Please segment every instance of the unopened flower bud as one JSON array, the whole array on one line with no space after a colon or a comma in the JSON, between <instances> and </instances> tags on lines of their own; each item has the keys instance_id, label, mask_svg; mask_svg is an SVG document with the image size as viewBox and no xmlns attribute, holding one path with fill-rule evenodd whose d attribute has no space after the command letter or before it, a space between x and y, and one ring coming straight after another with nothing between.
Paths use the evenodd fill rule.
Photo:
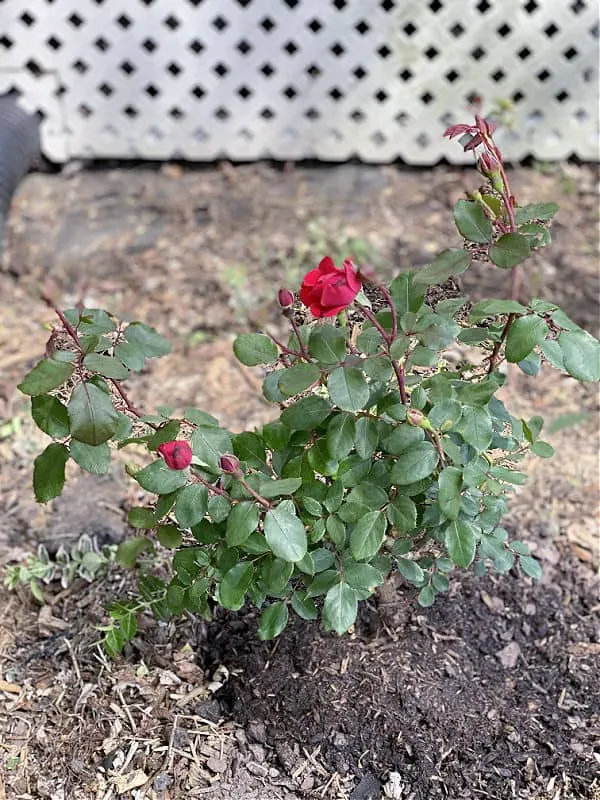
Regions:
<instances>
[{"instance_id":1,"label":"unopened flower bud","mask_svg":"<svg viewBox=\"0 0 600 800\"><path fill-rule=\"evenodd\" d=\"M236 477L241 477L243 473L240 466L240 461L235 455L229 454L223 454L220 459L220 467L224 473L230 474Z\"/></svg>"},{"instance_id":2,"label":"unopened flower bud","mask_svg":"<svg viewBox=\"0 0 600 800\"><path fill-rule=\"evenodd\" d=\"M408 408L406 416L407 422L412 426L421 428L425 430L431 430L433 429L431 424L425 415L420 411L416 409Z\"/></svg>"},{"instance_id":3,"label":"unopened flower bud","mask_svg":"<svg viewBox=\"0 0 600 800\"><path fill-rule=\"evenodd\" d=\"M500 193L504 190L504 186L501 173L500 164L498 160L491 154L487 152L483 152L478 161L478 168L482 175L490 181L494 190Z\"/></svg>"},{"instance_id":4,"label":"unopened flower bud","mask_svg":"<svg viewBox=\"0 0 600 800\"><path fill-rule=\"evenodd\" d=\"M189 442L185 440L175 440L161 444L157 449L159 453L163 456L166 464L170 469L177 470L182 470L187 468L190 464L192 460L192 451Z\"/></svg>"},{"instance_id":5,"label":"unopened flower bud","mask_svg":"<svg viewBox=\"0 0 600 800\"><path fill-rule=\"evenodd\" d=\"M278 303L282 309L287 309L291 307L294 303L294 296L292 292L286 288L280 288L278 294Z\"/></svg>"}]
</instances>

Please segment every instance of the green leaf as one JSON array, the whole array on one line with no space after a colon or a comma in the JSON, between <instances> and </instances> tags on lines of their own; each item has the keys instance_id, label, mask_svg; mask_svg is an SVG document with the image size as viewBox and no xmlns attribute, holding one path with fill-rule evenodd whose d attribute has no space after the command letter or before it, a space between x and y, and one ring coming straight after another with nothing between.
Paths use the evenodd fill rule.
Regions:
<instances>
[{"instance_id":1,"label":"green leaf","mask_svg":"<svg viewBox=\"0 0 600 800\"><path fill-rule=\"evenodd\" d=\"M179 525L183 528L190 528L200 522L204 517L207 511L208 503L208 490L206 486L197 483L184 486L178 493L175 505L175 516Z\"/></svg>"},{"instance_id":2,"label":"green leaf","mask_svg":"<svg viewBox=\"0 0 600 800\"><path fill-rule=\"evenodd\" d=\"M417 598L419 605L423 607L430 607L434 604L436 596L436 591L434 587L430 584L423 587L420 591Z\"/></svg>"},{"instance_id":3,"label":"green leaf","mask_svg":"<svg viewBox=\"0 0 600 800\"><path fill-rule=\"evenodd\" d=\"M445 544L452 562L459 567L467 568L472 562L475 555L476 543L476 539L472 525L462 520L458 520L449 524L445 530Z\"/></svg>"},{"instance_id":4,"label":"green leaf","mask_svg":"<svg viewBox=\"0 0 600 800\"><path fill-rule=\"evenodd\" d=\"M134 478L144 490L156 494L168 494L185 485L188 478L187 471L183 470L182 471L169 469L162 458L153 462L134 474Z\"/></svg>"},{"instance_id":5,"label":"green leaf","mask_svg":"<svg viewBox=\"0 0 600 800\"><path fill-rule=\"evenodd\" d=\"M305 620L315 620L318 616L318 612L315 603L311 598L307 596L305 591L301 590L296 590L291 597L291 605L296 614Z\"/></svg>"},{"instance_id":6,"label":"green leaf","mask_svg":"<svg viewBox=\"0 0 600 800\"><path fill-rule=\"evenodd\" d=\"M138 557L142 552L152 551L152 542L147 537L131 537L121 542L118 547L115 558L118 563L131 570L135 565Z\"/></svg>"},{"instance_id":7,"label":"green leaf","mask_svg":"<svg viewBox=\"0 0 600 800\"><path fill-rule=\"evenodd\" d=\"M519 233L520 233L528 237L531 248L538 248L550 245L552 241L550 232L543 224L526 224L519 226Z\"/></svg>"},{"instance_id":8,"label":"green leaf","mask_svg":"<svg viewBox=\"0 0 600 800\"><path fill-rule=\"evenodd\" d=\"M294 562L301 561L307 550L307 540L304 526L301 521L296 515L294 505L291 501L283 501L275 508L271 509L266 513L264 521L264 529L266 541L274 555L286 561Z\"/></svg>"},{"instance_id":9,"label":"green leaf","mask_svg":"<svg viewBox=\"0 0 600 800\"><path fill-rule=\"evenodd\" d=\"M546 220L550 220L559 211L559 206L553 202L539 203L524 205L526 206L516 207L514 212L516 225L520 225L535 219Z\"/></svg>"},{"instance_id":10,"label":"green leaf","mask_svg":"<svg viewBox=\"0 0 600 800\"><path fill-rule=\"evenodd\" d=\"M157 538L162 547L173 549L179 547L182 542L182 535L175 525L162 525L158 527L156 532Z\"/></svg>"},{"instance_id":11,"label":"green leaf","mask_svg":"<svg viewBox=\"0 0 600 800\"><path fill-rule=\"evenodd\" d=\"M501 236L489 249L489 256L491 261L497 266L504 269L509 269L518 265L527 259L531 252L529 241L527 237L517 233L508 233Z\"/></svg>"},{"instance_id":12,"label":"green leaf","mask_svg":"<svg viewBox=\"0 0 600 800\"><path fill-rule=\"evenodd\" d=\"M51 395L45 394L31 396L31 413L35 423L42 431L53 438L64 438L68 436L70 431L68 412L66 406L57 398Z\"/></svg>"},{"instance_id":13,"label":"green leaf","mask_svg":"<svg viewBox=\"0 0 600 800\"><path fill-rule=\"evenodd\" d=\"M285 495L293 495L302 484L303 478L284 478L286 479L264 481L259 484L259 493L264 499L269 499Z\"/></svg>"},{"instance_id":14,"label":"green leaf","mask_svg":"<svg viewBox=\"0 0 600 800\"><path fill-rule=\"evenodd\" d=\"M387 521L383 512L379 510L375 510L364 514L354 527L350 537L350 548L354 558L358 561L369 561L378 553L383 541L387 527Z\"/></svg>"},{"instance_id":15,"label":"green leaf","mask_svg":"<svg viewBox=\"0 0 600 800\"><path fill-rule=\"evenodd\" d=\"M548 332L548 327L545 321L541 318L535 315L527 315L514 320L509 328L506 338L505 354L507 360L511 363L518 363L531 353L533 349L543 341Z\"/></svg>"},{"instance_id":16,"label":"green leaf","mask_svg":"<svg viewBox=\"0 0 600 800\"><path fill-rule=\"evenodd\" d=\"M141 322L133 322L124 331L125 340L139 347L147 358L160 357L170 353L172 348L169 342L157 333L155 329Z\"/></svg>"},{"instance_id":17,"label":"green leaf","mask_svg":"<svg viewBox=\"0 0 600 800\"><path fill-rule=\"evenodd\" d=\"M266 446L273 451L282 451L287 445L291 435L291 429L278 420L263 425L262 433Z\"/></svg>"},{"instance_id":18,"label":"green leaf","mask_svg":"<svg viewBox=\"0 0 600 800\"><path fill-rule=\"evenodd\" d=\"M562 353L565 371L572 377L580 381L600 381L600 342L586 331L579 329L577 330L561 332L558 338L558 343Z\"/></svg>"},{"instance_id":19,"label":"green leaf","mask_svg":"<svg viewBox=\"0 0 600 800\"><path fill-rule=\"evenodd\" d=\"M459 514L461 502L461 492L463 480L461 470L455 467L450 466L445 468L440 472L439 479L438 504L442 513L447 519L456 520Z\"/></svg>"},{"instance_id":20,"label":"green leaf","mask_svg":"<svg viewBox=\"0 0 600 800\"><path fill-rule=\"evenodd\" d=\"M522 570L525 574L537 580L541 580L543 573L542 568L539 562L534 557L527 555L523 555L519 557L519 563Z\"/></svg>"},{"instance_id":21,"label":"green leaf","mask_svg":"<svg viewBox=\"0 0 600 800\"><path fill-rule=\"evenodd\" d=\"M70 308L65 311L65 316L69 322L73 327L78 329L80 333L87 335L102 334L109 333L115 330L116 326L106 311L102 309L92 308L85 308L81 311L75 308Z\"/></svg>"},{"instance_id":22,"label":"green leaf","mask_svg":"<svg viewBox=\"0 0 600 800\"><path fill-rule=\"evenodd\" d=\"M320 438L307 452L308 463L314 472L326 476L332 476L337 474L339 462L331 456L325 440Z\"/></svg>"},{"instance_id":23,"label":"green leaf","mask_svg":"<svg viewBox=\"0 0 600 800\"><path fill-rule=\"evenodd\" d=\"M245 595L251 583L254 573L254 567L252 563L246 562L239 562L224 574L219 587L219 600L222 606L227 609L237 611L243 606Z\"/></svg>"},{"instance_id":24,"label":"green leaf","mask_svg":"<svg viewBox=\"0 0 600 800\"><path fill-rule=\"evenodd\" d=\"M262 612L258 629L258 636L262 641L271 640L279 636L286 626L288 621L288 609L286 603L279 601L270 605Z\"/></svg>"},{"instance_id":25,"label":"green leaf","mask_svg":"<svg viewBox=\"0 0 600 800\"><path fill-rule=\"evenodd\" d=\"M259 511L254 502L250 501L243 501L233 507L227 519L226 534L226 542L228 547L234 547L242 544L247 540L251 533L257 529L259 520Z\"/></svg>"},{"instance_id":26,"label":"green leaf","mask_svg":"<svg viewBox=\"0 0 600 800\"><path fill-rule=\"evenodd\" d=\"M115 348L115 356L124 366L133 371L137 372L143 369L145 362L145 353L142 347L134 343L123 341Z\"/></svg>"},{"instance_id":27,"label":"green leaf","mask_svg":"<svg viewBox=\"0 0 600 800\"><path fill-rule=\"evenodd\" d=\"M512 313L517 314L523 314L527 312L527 308L521 304L514 300L497 300L492 299L488 300L483 300L475 304L470 311L470 321L478 321L485 318L498 315L504 315Z\"/></svg>"},{"instance_id":28,"label":"green leaf","mask_svg":"<svg viewBox=\"0 0 600 800\"><path fill-rule=\"evenodd\" d=\"M266 464L266 455L264 442L260 435L250 432L243 432L232 437L233 447L233 451L240 460L245 462L250 466L259 469L264 469Z\"/></svg>"},{"instance_id":29,"label":"green leaf","mask_svg":"<svg viewBox=\"0 0 600 800\"><path fill-rule=\"evenodd\" d=\"M431 263L415 275L414 280L414 285L431 285L443 283L452 276L461 274L467 270L471 263L472 257L470 253L462 249L446 249L439 254Z\"/></svg>"},{"instance_id":30,"label":"green leaf","mask_svg":"<svg viewBox=\"0 0 600 800\"><path fill-rule=\"evenodd\" d=\"M344 548L346 539L346 526L337 515L330 515L326 521L326 529L330 539L336 547L340 550Z\"/></svg>"},{"instance_id":31,"label":"green leaf","mask_svg":"<svg viewBox=\"0 0 600 800\"><path fill-rule=\"evenodd\" d=\"M315 363L297 362L292 366L279 371L278 387L282 394L287 397L296 395L307 389L319 380L320 376L320 369Z\"/></svg>"},{"instance_id":32,"label":"green leaf","mask_svg":"<svg viewBox=\"0 0 600 800\"><path fill-rule=\"evenodd\" d=\"M105 474L109 471L111 459L111 452L109 446L105 443L97 445L90 445L73 439L70 444L70 454L73 459L81 468L90 473L95 474Z\"/></svg>"},{"instance_id":33,"label":"green leaf","mask_svg":"<svg viewBox=\"0 0 600 800\"><path fill-rule=\"evenodd\" d=\"M439 428L450 423L454 425L459 421L462 414L462 407L459 402L452 400L445 400L433 405L428 414L428 419L434 428Z\"/></svg>"},{"instance_id":34,"label":"green leaf","mask_svg":"<svg viewBox=\"0 0 600 800\"><path fill-rule=\"evenodd\" d=\"M424 291L422 287L415 284L414 278L415 274L413 271L405 271L397 275L390 285L390 292L399 315L409 312L416 312L421 308L424 298Z\"/></svg>"},{"instance_id":35,"label":"green leaf","mask_svg":"<svg viewBox=\"0 0 600 800\"><path fill-rule=\"evenodd\" d=\"M378 586L383 583L383 576L379 570L369 564L356 562L351 562L344 565L344 577L349 586L355 589L362 589L371 592Z\"/></svg>"},{"instance_id":36,"label":"green leaf","mask_svg":"<svg viewBox=\"0 0 600 800\"><path fill-rule=\"evenodd\" d=\"M344 494L344 485L336 480L328 489L324 501L325 508L331 513L336 512L342 502Z\"/></svg>"},{"instance_id":37,"label":"green leaf","mask_svg":"<svg viewBox=\"0 0 600 800\"><path fill-rule=\"evenodd\" d=\"M215 523L223 522L229 515L231 508L231 504L226 497L215 495L209 499L208 506L208 513L212 521Z\"/></svg>"},{"instance_id":38,"label":"green leaf","mask_svg":"<svg viewBox=\"0 0 600 800\"><path fill-rule=\"evenodd\" d=\"M481 380L474 382L465 383L458 387L456 393L459 400L466 405L471 406L486 406L493 397L499 387L502 386L505 379L500 373L495 373Z\"/></svg>"},{"instance_id":39,"label":"green leaf","mask_svg":"<svg viewBox=\"0 0 600 800\"><path fill-rule=\"evenodd\" d=\"M326 442L328 451L332 458L338 461L342 460L353 448L356 432L355 420L354 416L348 413L339 413L332 416L327 428Z\"/></svg>"},{"instance_id":40,"label":"green leaf","mask_svg":"<svg viewBox=\"0 0 600 800\"><path fill-rule=\"evenodd\" d=\"M421 586L425 579L425 573L421 567L414 561L400 557L397 560L397 568L401 575L407 580L417 586Z\"/></svg>"},{"instance_id":41,"label":"green leaf","mask_svg":"<svg viewBox=\"0 0 600 800\"><path fill-rule=\"evenodd\" d=\"M318 427L327 417L332 409L331 405L325 398L313 395L300 400L282 411L280 419L287 426L293 430L309 430Z\"/></svg>"},{"instance_id":42,"label":"green leaf","mask_svg":"<svg viewBox=\"0 0 600 800\"><path fill-rule=\"evenodd\" d=\"M377 421L371 417L360 416L355 423L355 435L354 444L356 452L361 459L370 459L376 449L378 444L379 436Z\"/></svg>"},{"instance_id":43,"label":"green leaf","mask_svg":"<svg viewBox=\"0 0 600 800\"><path fill-rule=\"evenodd\" d=\"M233 348L236 358L243 364L247 366L253 366L265 364L273 364L277 359L279 354L278 349L272 340L267 336L263 334L241 334L234 341Z\"/></svg>"},{"instance_id":44,"label":"green leaf","mask_svg":"<svg viewBox=\"0 0 600 800\"><path fill-rule=\"evenodd\" d=\"M128 513L128 522L132 527L140 529L153 529L156 525L156 519L153 509L142 507L132 507Z\"/></svg>"},{"instance_id":45,"label":"green leaf","mask_svg":"<svg viewBox=\"0 0 600 800\"><path fill-rule=\"evenodd\" d=\"M555 453L554 447L548 443L544 441L538 440L531 447L531 452L539 457L544 458L548 458L552 457Z\"/></svg>"},{"instance_id":46,"label":"green leaf","mask_svg":"<svg viewBox=\"0 0 600 800\"><path fill-rule=\"evenodd\" d=\"M562 350L557 340L547 339L539 345L544 356L553 367L560 370L564 370L564 362Z\"/></svg>"},{"instance_id":47,"label":"green leaf","mask_svg":"<svg viewBox=\"0 0 600 800\"><path fill-rule=\"evenodd\" d=\"M367 404L370 395L369 386L361 369L354 367L340 367L333 370L330 375L327 384L328 391L332 402L340 408L349 411L359 411Z\"/></svg>"},{"instance_id":48,"label":"green leaf","mask_svg":"<svg viewBox=\"0 0 600 800\"><path fill-rule=\"evenodd\" d=\"M343 360L346 355L346 338L344 329L327 324L325 325L312 328L308 344L309 351L312 357L325 364L334 364Z\"/></svg>"},{"instance_id":49,"label":"green leaf","mask_svg":"<svg viewBox=\"0 0 600 800\"><path fill-rule=\"evenodd\" d=\"M72 438L90 445L97 445L107 441L114 434L120 421L119 415L112 405L110 395L90 381L78 385L74 390L67 407L70 421L70 428Z\"/></svg>"},{"instance_id":50,"label":"green leaf","mask_svg":"<svg viewBox=\"0 0 600 800\"><path fill-rule=\"evenodd\" d=\"M73 363L61 362L52 358L39 361L25 377L17 388L23 393L31 396L42 395L60 386L68 380L73 373L74 367Z\"/></svg>"},{"instance_id":51,"label":"green leaf","mask_svg":"<svg viewBox=\"0 0 600 800\"><path fill-rule=\"evenodd\" d=\"M411 531L416 527L417 511L415 504L410 498L399 494L386 509L386 514L391 525L400 533Z\"/></svg>"},{"instance_id":52,"label":"green leaf","mask_svg":"<svg viewBox=\"0 0 600 800\"><path fill-rule=\"evenodd\" d=\"M460 200L455 204L454 211L454 218L457 229L462 236L469 241L477 243L487 243L491 241L493 232L493 227L491 222L486 216L483 210L479 204L473 201Z\"/></svg>"},{"instance_id":53,"label":"green leaf","mask_svg":"<svg viewBox=\"0 0 600 800\"><path fill-rule=\"evenodd\" d=\"M402 423L393 427L382 439L381 446L384 451L393 455L398 455L410 449L415 445L424 441L424 433L422 429L414 427L406 423Z\"/></svg>"},{"instance_id":54,"label":"green leaf","mask_svg":"<svg viewBox=\"0 0 600 800\"><path fill-rule=\"evenodd\" d=\"M83 359L83 364L89 371L103 375L104 377L119 380L123 380L127 378L129 374L129 370L115 357L94 353L90 353Z\"/></svg>"},{"instance_id":55,"label":"green leaf","mask_svg":"<svg viewBox=\"0 0 600 800\"><path fill-rule=\"evenodd\" d=\"M65 480L65 465L69 458L69 451L65 445L58 443L52 443L34 460L33 483L35 498L38 503L45 503L60 495L63 489Z\"/></svg>"},{"instance_id":56,"label":"green leaf","mask_svg":"<svg viewBox=\"0 0 600 800\"><path fill-rule=\"evenodd\" d=\"M358 608L358 603L356 594L353 588L343 581L330 588L326 595L323 610L323 619L325 623L340 635L346 632L355 622Z\"/></svg>"},{"instance_id":57,"label":"green leaf","mask_svg":"<svg viewBox=\"0 0 600 800\"><path fill-rule=\"evenodd\" d=\"M493 435L493 431L492 420L486 407L472 407L464 406L460 421L454 428L462 437L467 444L470 444L478 452L482 452L488 448L491 443Z\"/></svg>"},{"instance_id":58,"label":"green leaf","mask_svg":"<svg viewBox=\"0 0 600 800\"><path fill-rule=\"evenodd\" d=\"M536 352L532 352L517 364L518 366L526 375L533 376L537 375L541 367L541 357Z\"/></svg>"},{"instance_id":59,"label":"green leaf","mask_svg":"<svg viewBox=\"0 0 600 800\"><path fill-rule=\"evenodd\" d=\"M390 474L390 478L393 484L404 486L414 483L429 476L435 469L437 465L439 457L435 448L429 441L424 441L414 445L411 449L405 451L398 456L392 466Z\"/></svg>"},{"instance_id":60,"label":"green leaf","mask_svg":"<svg viewBox=\"0 0 600 800\"><path fill-rule=\"evenodd\" d=\"M233 446L230 433L224 429L210 425L197 426L191 437L191 445L194 456L203 464L216 471L219 467L220 457L225 453L231 453Z\"/></svg>"}]
</instances>

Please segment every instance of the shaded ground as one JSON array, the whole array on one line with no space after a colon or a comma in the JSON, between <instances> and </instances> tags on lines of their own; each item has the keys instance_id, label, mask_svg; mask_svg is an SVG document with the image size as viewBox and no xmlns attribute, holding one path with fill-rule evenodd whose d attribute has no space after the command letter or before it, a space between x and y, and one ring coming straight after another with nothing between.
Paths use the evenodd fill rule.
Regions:
<instances>
[{"instance_id":1,"label":"shaded ground","mask_svg":"<svg viewBox=\"0 0 600 800\"><path fill-rule=\"evenodd\" d=\"M65 591L53 585L42 610L22 593L0 596L5 612L0 628L0 798L210 798L214 800L289 800L303 798L395 798L532 798L550 800L598 798L600 698L597 677L600 642L597 629L598 485L597 392L548 371L537 382L512 372L505 395L514 412L555 419L587 410L587 421L547 436L558 450L554 460L530 462L530 483L515 499L507 524L544 561L545 577L539 585L517 576L457 579L451 594L428 611L417 607L412 589L397 585L364 606L354 635L339 639L297 620L275 644L257 641L253 611L222 615L210 626L190 620L164 626L146 620L143 633L118 664L107 663L95 645L106 599L131 587L131 577L118 569L90 586L78 581ZM66 494L49 508L36 508L29 496L31 462L43 439L27 420L25 404L13 387L40 354L47 334L38 323L51 317L37 298L41 284L52 290L61 305L85 298L120 315L150 322L175 342L175 353L132 382L131 393L144 408L164 403L205 407L235 431L262 422L273 412L260 398L258 377L236 365L230 354L233 331L279 324L272 300L276 286L294 286L321 255L339 248L375 257L383 274L426 263L437 250L455 243L449 208L477 179L472 173L443 167L424 173L350 166L283 173L265 166L224 168L186 173L174 167L28 177L19 195L0 284L3 300L0 318L0 560L20 559L40 541L73 543L83 531L112 542L124 535L123 513L136 494L119 469L101 482L74 472ZM529 270L527 291L556 300L580 323L597 333L597 178L591 169L566 166L549 175L521 169L513 177L521 202L556 199L563 207L553 231L555 243ZM464 287L476 297L489 296L506 274L480 266Z\"/></svg>"}]
</instances>

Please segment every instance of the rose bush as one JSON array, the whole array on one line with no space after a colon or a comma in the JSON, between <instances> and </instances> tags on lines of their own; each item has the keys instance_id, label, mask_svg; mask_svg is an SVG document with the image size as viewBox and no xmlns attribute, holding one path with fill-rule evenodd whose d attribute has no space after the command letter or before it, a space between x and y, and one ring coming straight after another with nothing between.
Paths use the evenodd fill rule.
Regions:
<instances>
[{"instance_id":1,"label":"rose bush","mask_svg":"<svg viewBox=\"0 0 600 800\"><path fill-rule=\"evenodd\" d=\"M33 420L53 440L34 462L34 492L41 503L61 493L69 458L91 473L107 472L113 450L141 444L150 455L147 467L128 466L128 472L150 498L147 504L129 509L128 520L138 534L119 545L118 558L132 568L141 554L165 547L173 552L168 574L155 574L147 557L139 568L139 597L115 601L104 629L104 646L113 657L136 634L138 614L149 608L161 619L187 611L209 618L216 606L235 611L249 601L261 610L259 637L270 640L286 627L290 610L305 619L320 619L326 628L342 634L354 624L359 601L370 596L392 571L399 572L424 607L447 590L455 567L506 572L518 564L525 575L539 577L542 569L523 541L511 541L502 523L510 493L527 478L518 467L528 453L549 458L553 448L541 438L542 418L516 418L496 395L506 378L498 366L505 361L534 377L544 362L581 381L600 380L600 344L549 300L520 298L520 268L532 252L550 243L549 224L557 208L553 203L517 205L490 125L478 117L473 125L454 126L447 133L478 153L477 167L489 183L453 209L462 246L444 251L421 271L402 271L387 286L365 265L356 270L349 259L339 270L328 256L304 278L299 298L320 322L306 321L288 288L276 295L291 331L284 342L267 333L240 334L233 349L241 364L263 369L263 395L274 407L274 419L259 429L232 435L204 410L163 408L147 416L129 400L122 382L151 358L167 354L170 346L150 327L138 322L123 325L101 309L55 309L60 323L51 335L46 354L19 386L30 397ZM511 298L470 302L469 297L440 297L429 289L468 269L475 256L511 273ZM479 356L452 368L445 354L455 344L478 350Z\"/></svg>"}]
</instances>

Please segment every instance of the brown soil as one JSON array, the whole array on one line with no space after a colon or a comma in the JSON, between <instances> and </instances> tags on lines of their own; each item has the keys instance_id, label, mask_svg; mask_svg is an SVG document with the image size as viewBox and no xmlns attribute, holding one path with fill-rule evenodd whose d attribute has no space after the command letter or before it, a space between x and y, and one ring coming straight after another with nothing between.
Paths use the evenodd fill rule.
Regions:
<instances>
[{"instance_id":1,"label":"brown soil","mask_svg":"<svg viewBox=\"0 0 600 800\"><path fill-rule=\"evenodd\" d=\"M544 565L544 580L536 584L515 574L478 579L457 574L451 593L427 611L416 606L413 590L398 583L364 605L354 634L340 639L296 619L276 642L257 641L255 611L221 614L210 625L189 619L166 625L143 619L143 632L117 663L107 662L96 644L106 601L132 588L132 577L118 568L96 583L47 587L47 605L40 608L24 591L0 593L5 610L0 627L0 798L50 798L54 800L206 798L213 800L293 800L307 798L424 800L428 798L579 800L599 798L598 598L595 574L598 556L597 392L547 370L535 381L511 370L504 397L521 415L542 414L548 421L587 410L587 421L546 436L558 450L554 460L529 462L530 482L514 499L506 527L529 543ZM264 165L235 168L225 165L220 170L132 169L28 177L17 199L0 288L0 561L19 561L40 542L71 544L85 531L109 543L125 535L124 509L138 497L117 464L111 476L99 480L73 472L64 496L46 508L35 507L30 495L30 465L44 438L27 419L26 404L14 386L42 351L51 315L38 299L41 285L53 291L59 306L84 298L121 316L148 321L174 341L175 353L132 381L131 392L140 406L193 404L215 413L234 431L254 426L273 415L259 394L259 377L237 366L231 356L231 335L249 327L280 326L272 296L279 285L293 286L317 258L355 236L378 254L381 274L426 263L437 250L455 244L450 208L465 188L477 186L473 173L442 167L426 172L352 166L283 172ZM563 208L553 229L554 246L536 257L525 289L558 301L577 322L598 333L596 173L564 164L549 175L525 168L514 172L514 187L522 202L556 199ZM491 295L507 276L482 264L469 277L464 288L478 298Z\"/></svg>"}]
</instances>

